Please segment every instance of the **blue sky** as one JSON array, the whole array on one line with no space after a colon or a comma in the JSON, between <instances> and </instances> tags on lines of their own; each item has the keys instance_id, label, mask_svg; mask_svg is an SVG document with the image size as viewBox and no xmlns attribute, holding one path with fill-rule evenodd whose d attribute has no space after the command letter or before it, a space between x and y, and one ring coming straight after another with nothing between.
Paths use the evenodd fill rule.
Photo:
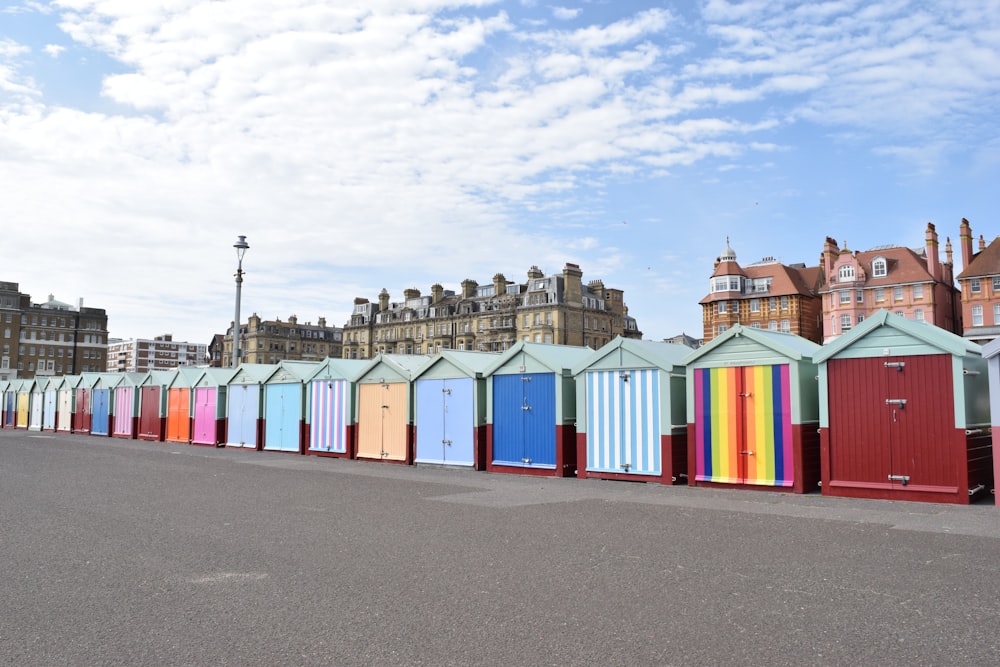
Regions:
<instances>
[{"instance_id":1,"label":"blue sky","mask_svg":"<svg viewBox=\"0 0 1000 667\"><path fill-rule=\"evenodd\" d=\"M961 217L970 219L975 236L996 237L1000 150L1000 6L996 0L786 2L779 0L677 2L376 0L349 2L308 0L0 0L0 279L17 282L39 302L48 296L108 309L111 336L148 338L164 333L199 343L226 329L233 314L236 235L248 236L242 315L344 324L356 296L374 299L383 287L398 301L409 286L427 293L434 282L458 291L462 279L489 282L497 271L522 282L532 264L556 274L567 261L581 265L585 278L625 290L626 303L648 339L701 332L700 300L727 236L744 265L768 257L816 265L826 235L861 250L889 243L921 248L927 221L955 242Z\"/></svg>"}]
</instances>

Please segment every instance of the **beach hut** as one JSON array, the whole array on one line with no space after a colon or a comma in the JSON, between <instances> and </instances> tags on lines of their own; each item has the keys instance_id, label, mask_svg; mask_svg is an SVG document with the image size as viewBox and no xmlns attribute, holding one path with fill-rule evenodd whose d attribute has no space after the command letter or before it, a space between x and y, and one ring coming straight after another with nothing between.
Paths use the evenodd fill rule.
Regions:
<instances>
[{"instance_id":1,"label":"beach hut","mask_svg":"<svg viewBox=\"0 0 1000 667\"><path fill-rule=\"evenodd\" d=\"M576 471L576 385L571 369L590 358L595 351L589 348L518 341L485 370L487 378L487 470L500 472L561 477L574 475Z\"/></svg>"},{"instance_id":2,"label":"beach hut","mask_svg":"<svg viewBox=\"0 0 1000 667\"><path fill-rule=\"evenodd\" d=\"M176 370L157 369L152 370L145 374L138 387L139 397L139 412L136 435L137 439L152 441L163 441L166 433L166 427L168 402L167 388L176 375Z\"/></svg>"},{"instance_id":3,"label":"beach hut","mask_svg":"<svg viewBox=\"0 0 1000 667\"><path fill-rule=\"evenodd\" d=\"M486 369L500 358L498 353L452 350L440 351L414 375L415 411L415 463L470 467L477 470L486 470L486 418L487 410Z\"/></svg>"},{"instance_id":4,"label":"beach hut","mask_svg":"<svg viewBox=\"0 0 1000 667\"><path fill-rule=\"evenodd\" d=\"M173 442L190 442L192 438L192 386L204 372L203 368L185 366L174 369L166 386L167 402L165 433L165 440Z\"/></svg>"},{"instance_id":5,"label":"beach hut","mask_svg":"<svg viewBox=\"0 0 1000 667\"><path fill-rule=\"evenodd\" d=\"M57 407L56 430L61 433L70 433L73 431L75 412L76 388L82 378L78 375L61 376L57 385Z\"/></svg>"},{"instance_id":6,"label":"beach hut","mask_svg":"<svg viewBox=\"0 0 1000 667\"><path fill-rule=\"evenodd\" d=\"M41 430L52 432L56 431L56 422L58 403L58 386L61 381L61 377L53 376L49 376L44 378L39 378L38 382L41 388L43 399L43 404Z\"/></svg>"},{"instance_id":7,"label":"beach hut","mask_svg":"<svg viewBox=\"0 0 1000 667\"><path fill-rule=\"evenodd\" d=\"M987 493L994 486L987 365L980 346L943 329L881 310L828 344L814 357L819 362L822 454L822 491L824 495L965 504L978 493Z\"/></svg>"},{"instance_id":8,"label":"beach hut","mask_svg":"<svg viewBox=\"0 0 1000 667\"><path fill-rule=\"evenodd\" d=\"M92 396L93 386L99 377L99 373L89 372L80 373L79 380L76 384L74 402L73 433L90 433L92 420Z\"/></svg>"},{"instance_id":9,"label":"beach hut","mask_svg":"<svg viewBox=\"0 0 1000 667\"><path fill-rule=\"evenodd\" d=\"M306 406L306 395L308 378L315 372L318 366L318 362L294 361L281 361L275 371L264 382L264 423L262 445L263 451L273 451L303 453L303 446Z\"/></svg>"},{"instance_id":10,"label":"beach hut","mask_svg":"<svg viewBox=\"0 0 1000 667\"><path fill-rule=\"evenodd\" d=\"M226 446L249 449L259 449L263 423L263 385L266 380L277 368L277 364L241 364L229 383L227 391L227 429Z\"/></svg>"},{"instance_id":11,"label":"beach hut","mask_svg":"<svg viewBox=\"0 0 1000 667\"><path fill-rule=\"evenodd\" d=\"M577 384L577 477L656 482L668 484L686 481L688 473L688 458L684 359L693 351L684 345L616 337L572 370Z\"/></svg>"},{"instance_id":12,"label":"beach hut","mask_svg":"<svg viewBox=\"0 0 1000 667\"><path fill-rule=\"evenodd\" d=\"M128 372L122 374L121 379L112 391L113 401L112 436L116 438L134 439L137 437L140 405L140 388L149 373Z\"/></svg>"},{"instance_id":13,"label":"beach hut","mask_svg":"<svg viewBox=\"0 0 1000 667\"><path fill-rule=\"evenodd\" d=\"M359 375L370 362L363 360L329 358L319 364L308 380L308 405L306 429L306 453L323 456L351 458L355 456L355 439L356 433L355 410L356 406L354 378Z\"/></svg>"},{"instance_id":14,"label":"beach hut","mask_svg":"<svg viewBox=\"0 0 1000 667\"><path fill-rule=\"evenodd\" d=\"M819 441L819 403L816 366L813 359L819 348L815 343L793 334L736 325L689 355L686 360L689 484L793 491L803 493L816 489L820 476Z\"/></svg>"},{"instance_id":15,"label":"beach hut","mask_svg":"<svg viewBox=\"0 0 1000 667\"><path fill-rule=\"evenodd\" d=\"M91 435L109 437L112 432L112 421L115 409L114 394L115 387L123 380L123 375L118 373L99 373L93 384L91 392Z\"/></svg>"},{"instance_id":16,"label":"beach hut","mask_svg":"<svg viewBox=\"0 0 1000 667\"><path fill-rule=\"evenodd\" d=\"M227 430L227 402L228 384L236 373L236 369L211 367L203 370L194 382L192 388L193 398L191 432L191 443L195 445L220 446L226 442Z\"/></svg>"},{"instance_id":17,"label":"beach hut","mask_svg":"<svg viewBox=\"0 0 1000 667\"><path fill-rule=\"evenodd\" d=\"M357 442L356 458L410 464L413 460L413 416L412 379L415 372L431 358L425 355L379 354L369 362L356 379L358 395Z\"/></svg>"}]
</instances>

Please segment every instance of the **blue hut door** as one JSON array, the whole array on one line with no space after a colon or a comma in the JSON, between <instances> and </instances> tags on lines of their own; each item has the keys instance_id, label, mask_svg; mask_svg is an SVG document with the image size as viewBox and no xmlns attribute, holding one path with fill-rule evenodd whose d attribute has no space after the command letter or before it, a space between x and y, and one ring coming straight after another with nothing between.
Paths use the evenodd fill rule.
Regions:
<instances>
[{"instance_id":1,"label":"blue hut door","mask_svg":"<svg viewBox=\"0 0 1000 667\"><path fill-rule=\"evenodd\" d=\"M468 466L474 465L474 417L473 382L471 378L417 380L416 385L417 416L416 431L416 462Z\"/></svg>"},{"instance_id":2,"label":"blue hut door","mask_svg":"<svg viewBox=\"0 0 1000 667\"><path fill-rule=\"evenodd\" d=\"M229 409L227 442L229 446L256 448L256 423L259 412L259 389L257 385L230 385L229 390Z\"/></svg>"},{"instance_id":3,"label":"blue hut door","mask_svg":"<svg viewBox=\"0 0 1000 667\"><path fill-rule=\"evenodd\" d=\"M493 463L503 465L555 468L556 458L555 401L555 378L553 373L530 373L518 375L493 375Z\"/></svg>"},{"instance_id":4,"label":"blue hut door","mask_svg":"<svg viewBox=\"0 0 1000 667\"><path fill-rule=\"evenodd\" d=\"M298 452L300 448L299 443L300 430L299 425L302 408L301 402L302 384L283 383L279 384L265 385L265 427L264 450L270 450Z\"/></svg>"},{"instance_id":5,"label":"blue hut door","mask_svg":"<svg viewBox=\"0 0 1000 667\"><path fill-rule=\"evenodd\" d=\"M317 380L311 384L310 431L309 449L313 451L321 451L341 453L347 453L347 429L350 386L346 380Z\"/></svg>"},{"instance_id":6,"label":"blue hut door","mask_svg":"<svg viewBox=\"0 0 1000 667\"><path fill-rule=\"evenodd\" d=\"M657 369L590 371L586 374L587 403L587 470L598 472L661 475L660 412L659 381Z\"/></svg>"},{"instance_id":7,"label":"blue hut door","mask_svg":"<svg viewBox=\"0 0 1000 667\"><path fill-rule=\"evenodd\" d=\"M107 435L109 427L109 411L110 389L95 389L92 393L92 412L91 433L97 435Z\"/></svg>"}]
</instances>

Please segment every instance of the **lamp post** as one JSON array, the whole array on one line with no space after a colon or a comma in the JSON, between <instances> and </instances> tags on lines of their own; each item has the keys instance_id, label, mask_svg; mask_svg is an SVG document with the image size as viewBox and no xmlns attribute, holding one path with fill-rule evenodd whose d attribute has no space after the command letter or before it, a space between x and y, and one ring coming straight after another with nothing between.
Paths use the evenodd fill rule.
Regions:
<instances>
[{"instance_id":1,"label":"lamp post","mask_svg":"<svg viewBox=\"0 0 1000 667\"><path fill-rule=\"evenodd\" d=\"M236 287L235 314L234 320L233 337L232 367L237 368L239 360L240 307L241 291L243 279L242 262L244 256L249 246L244 235L239 235L237 241L233 246L236 250L238 261L238 267L235 275Z\"/></svg>"}]
</instances>

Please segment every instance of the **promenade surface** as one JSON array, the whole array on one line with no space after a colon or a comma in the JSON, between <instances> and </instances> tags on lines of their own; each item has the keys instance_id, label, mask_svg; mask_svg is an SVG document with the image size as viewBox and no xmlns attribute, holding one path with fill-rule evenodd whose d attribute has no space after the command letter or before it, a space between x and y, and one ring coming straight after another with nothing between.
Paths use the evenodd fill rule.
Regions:
<instances>
[{"instance_id":1,"label":"promenade surface","mask_svg":"<svg viewBox=\"0 0 1000 667\"><path fill-rule=\"evenodd\" d=\"M477 472L0 429L0 665L992 665L1000 661L1000 511L990 498L966 507L570 479L542 479Z\"/></svg>"}]
</instances>

